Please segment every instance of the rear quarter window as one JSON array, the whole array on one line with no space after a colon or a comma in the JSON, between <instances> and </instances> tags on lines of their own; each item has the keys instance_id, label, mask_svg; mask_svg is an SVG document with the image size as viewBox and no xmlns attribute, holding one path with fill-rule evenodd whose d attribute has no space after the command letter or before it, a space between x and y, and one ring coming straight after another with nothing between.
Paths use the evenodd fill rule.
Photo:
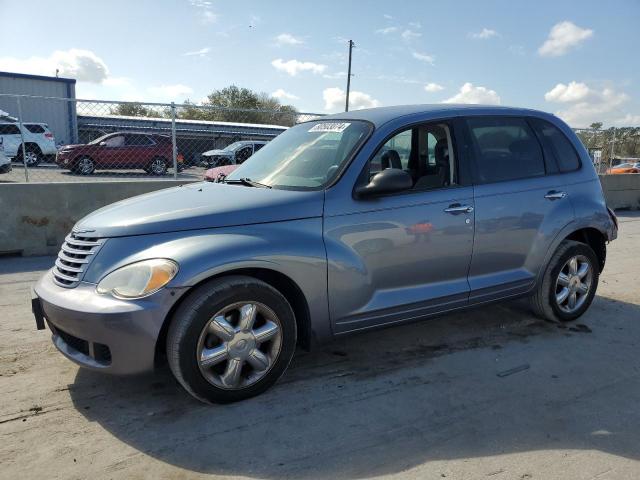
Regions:
<instances>
[{"instance_id":1,"label":"rear quarter window","mask_svg":"<svg viewBox=\"0 0 640 480\"><path fill-rule=\"evenodd\" d=\"M579 157L574 147L565 135L557 127L546 121L539 119L531 119L531 123L541 139L544 145L545 153L553 158L561 172L567 172L574 171L580 168L580 162Z\"/></svg>"},{"instance_id":2,"label":"rear quarter window","mask_svg":"<svg viewBox=\"0 0 640 480\"><path fill-rule=\"evenodd\" d=\"M34 125L26 124L25 126L28 131L32 133L38 134L39 133L45 133L46 130L40 125Z\"/></svg>"}]
</instances>

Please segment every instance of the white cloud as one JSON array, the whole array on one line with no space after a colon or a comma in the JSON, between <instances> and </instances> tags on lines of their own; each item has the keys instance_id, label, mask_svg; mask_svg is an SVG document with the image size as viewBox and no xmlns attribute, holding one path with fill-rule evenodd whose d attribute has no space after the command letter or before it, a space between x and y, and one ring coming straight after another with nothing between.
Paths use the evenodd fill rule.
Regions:
<instances>
[{"instance_id":1,"label":"white cloud","mask_svg":"<svg viewBox=\"0 0 640 480\"><path fill-rule=\"evenodd\" d=\"M323 99L325 103L325 110L330 111L342 111L344 108L346 100L346 92L340 88L336 87L323 89ZM355 91L351 91L349 100L350 104L349 106L350 110L356 110L366 108L372 108L380 106L380 102L364 92Z\"/></svg>"},{"instance_id":2,"label":"white cloud","mask_svg":"<svg viewBox=\"0 0 640 480\"><path fill-rule=\"evenodd\" d=\"M275 91L270 95L273 97L282 100L294 100L299 99L299 97L295 95L285 91L284 89L280 88Z\"/></svg>"},{"instance_id":3,"label":"white cloud","mask_svg":"<svg viewBox=\"0 0 640 480\"><path fill-rule=\"evenodd\" d=\"M435 58L434 56L414 51L412 54L413 58L422 61L429 63L430 65L434 65Z\"/></svg>"},{"instance_id":4,"label":"white cloud","mask_svg":"<svg viewBox=\"0 0 640 480\"><path fill-rule=\"evenodd\" d=\"M472 83L468 82L462 86L457 94L450 98L442 102L445 103L479 104L500 104L501 100L498 94L493 90L480 86L476 87Z\"/></svg>"},{"instance_id":5,"label":"white cloud","mask_svg":"<svg viewBox=\"0 0 640 480\"><path fill-rule=\"evenodd\" d=\"M309 71L315 74L323 73L327 67L326 65L303 61L294 60L285 61L279 58L274 60L271 62L272 66L278 70L286 73L291 76L296 76L299 72Z\"/></svg>"},{"instance_id":6,"label":"white cloud","mask_svg":"<svg viewBox=\"0 0 640 480\"><path fill-rule=\"evenodd\" d=\"M640 115L627 114L623 117L615 119L613 123L617 126L626 127L635 127L640 126Z\"/></svg>"},{"instance_id":7,"label":"white cloud","mask_svg":"<svg viewBox=\"0 0 640 480\"><path fill-rule=\"evenodd\" d=\"M392 20L394 17L388 14L384 14L383 17L388 20Z\"/></svg>"},{"instance_id":8,"label":"white cloud","mask_svg":"<svg viewBox=\"0 0 640 480\"><path fill-rule=\"evenodd\" d=\"M420 22L416 21L414 22L409 22L409 26L417 29L421 29L422 28L422 24Z\"/></svg>"},{"instance_id":9,"label":"white cloud","mask_svg":"<svg viewBox=\"0 0 640 480\"><path fill-rule=\"evenodd\" d=\"M544 56L560 56L565 54L570 50L578 46L593 35L593 30L581 28L569 21L563 21L553 26L546 41L538 50L539 55Z\"/></svg>"},{"instance_id":10,"label":"white cloud","mask_svg":"<svg viewBox=\"0 0 640 480\"><path fill-rule=\"evenodd\" d=\"M71 49L64 51L55 51L47 57L39 57L35 56L24 59L5 57L0 57L0 70L15 72L52 76L56 75L56 68L59 72L59 76L73 78L81 82L100 83L107 79L109 75L109 71L105 62L92 51L79 49Z\"/></svg>"},{"instance_id":11,"label":"white cloud","mask_svg":"<svg viewBox=\"0 0 640 480\"><path fill-rule=\"evenodd\" d=\"M469 37L473 39L489 39L493 37L498 37L500 36L498 32L492 29L484 28L479 32L473 32L469 33Z\"/></svg>"},{"instance_id":12,"label":"white cloud","mask_svg":"<svg viewBox=\"0 0 640 480\"><path fill-rule=\"evenodd\" d=\"M545 101L568 104L565 108L555 113L573 127L585 127L594 122L604 122L615 123L623 119L634 120L633 116L628 115L620 119L615 117L620 113L620 109L629 101L629 96L623 92L619 92L607 87L600 90L590 87L583 83L573 81L566 85L561 83L545 94Z\"/></svg>"},{"instance_id":13,"label":"white cloud","mask_svg":"<svg viewBox=\"0 0 640 480\"><path fill-rule=\"evenodd\" d=\"M398 28L394 26L389 26L391 27L381 28L376 30L375 33L380 34L386 35L392 33L396 32L398 29Z\"/></svg>"},{"instance_id":14,"label":"white cloud","mask_svg":"<svg viewBox=\"0 0 640 480\"><path fill-rule=\"evenodd\" d=\"M276 44L281 46L286 45L300 45L305 42L301 39L296 37L288 33L281 33L275 38Z\"/></svg>"},{"instance_id":15,"label":"white cloud","mask_svg":"<svg viewBox=\"0 0 640 480\"><path fill-rule=\"evenodd\" d=\"M344 78L347 76L347 72L341 71L337 72L328 74L323 74L323 78L330 79L339 79Z\"/></svg>"},{"instance_id":16,"label":"white cloud","mask_svg":"<svg viewBox=\"0 0 640 480\"><path fill-rule=\"evenodd\" d=\"M589 88L586 84L573 81L567 85L559 83L551 90L545 93L544 97L546 101L563 103L580 101L586 98L591 93Z\"/></svg>"},{"instance_id":17,"label":"white cloud","mask_svg":"<svg viewBox=\"0 0 640 480\"><path fill-rule=\"evenodd\" d=\"M434 93L440 91L444 89L444 87L439 84L431 82L425 85L424 88L425 91L430 93Z\"/></svg>"},{"instance_id":18,"label":"white cloud","mask_svg":"<svg viewBox=\"0 0 640 480\"><path fill-rule=\"evenodd\" d=\"M103 85L110 87L126 87L131 85L131 79L127 77L109 77L103 81Z\"/></svg>"},{"instance_id":19,"label":"white cloud","mask_svg":"<svg viewBox=\"0 0 640 480\"><path fill-rule=\"evenodd\" d=\"M156 86L148 88L149 93L153 95L158 97L165 98L165 101L169 101L177 99L182 99L193 93L193 89L192 88L182 84L174 84L170 85L164 85Z\"/></svg>"},{"instance_id":20,"label":"white cloud","mask_svg":"<svg viewBox=\"0 0 640 480\"><path fill-rule=\"evenodd\" d=\"M219 16L213 11L212 6L212 2L204 0L189 0L189 3L199 11L198 14L199 14L200 22L204 24L211 24L216 22Z\"/></svg>"},{"instance_id":21,"label":"white cloud","mask_svg":"<svg viewBox=\"0 0 640 480\"><path fill-rule=\"evenodd\" d=\"M418 38L422 36L422 34L418 32L416 32L410 29L406 29L402 32L401 36L405 41L409 41L413 39Z\"/></svg>"},{"instance_id":22,"label":"white cloud","mask_svg":"<svg viewBox=\"0 0 640 480\"><path fill-rule=\"evenodd\" d=\"M186 56L191 56L206 57L210 51L210 47L204 47L204 48L194 51L185 52L183 55Z\"/></svg>"}]
</instances>

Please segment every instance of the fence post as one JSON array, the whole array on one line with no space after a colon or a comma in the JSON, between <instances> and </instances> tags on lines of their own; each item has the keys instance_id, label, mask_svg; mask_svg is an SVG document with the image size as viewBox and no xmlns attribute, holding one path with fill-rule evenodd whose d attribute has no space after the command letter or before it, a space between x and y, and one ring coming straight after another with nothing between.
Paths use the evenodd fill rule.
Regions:
<instances>
[{"instance_id":1,"label":"fence post","mask_svg":"<svg viewBox=\"0 0 640 480\"><path fill-rule=\"evenodd\" d=\"M29 180L29 177L26 156L26 150L23 131L22 115L21 102L21 96L16 96L17 107L18 115L18 120L20 132L21 144L23 164L25 173L25 180L28 184Z\"/></svg>"},{"instance_id":2,"label":"fence post","mask_svg":"<svg viewBox=\"0 0 640 480\"><path fill-rule=\"evenodd\" d=\"M613 165L613 161L615 153L616 130L616 129L617 128L613 127L613 135L611 147L611 152L609 162L609 168L610 170Z\"/></svg>"},{"instance_id":3,"label":"fence post","mask_svg":"<svg viewBox=\"0 0 640 480\"><path fill-rule=\"evenodd\" d=\"M177 180L177 155L176 132L176 124L175 126L176 112L175 103L171 101L171 130L172 148L172 152L173 170L174 180Z\"/></svg>"}]
</instances>

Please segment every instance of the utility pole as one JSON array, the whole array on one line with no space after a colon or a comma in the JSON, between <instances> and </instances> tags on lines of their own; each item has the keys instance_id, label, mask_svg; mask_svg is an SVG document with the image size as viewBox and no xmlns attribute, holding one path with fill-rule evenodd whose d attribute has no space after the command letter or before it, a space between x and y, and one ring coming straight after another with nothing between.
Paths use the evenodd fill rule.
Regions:
<instances>
[{"instance_id":1,"label":"utility pole","mask_svg":"<svg viewBox=\"0 0 640 480\"><path fill-rule=\"evenodd\" d=\"M346 94L346 98L345 111L348 112L349 110L350 83L352 74L351 75L352 53L352 49L356 46L352 40L349 40L349 44L348 67L347 81Z\"/></svg>"}]
</instances>

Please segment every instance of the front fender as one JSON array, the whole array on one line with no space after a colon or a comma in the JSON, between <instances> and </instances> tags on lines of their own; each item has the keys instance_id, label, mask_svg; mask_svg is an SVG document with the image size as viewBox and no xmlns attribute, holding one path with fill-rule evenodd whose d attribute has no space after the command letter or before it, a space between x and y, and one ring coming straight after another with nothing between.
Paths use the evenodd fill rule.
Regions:
<instances>
[{"instance_id":1,"label":"front fender","mask_svg":"<svg viewBox=\"0 0 640 480\"><path fill-rule=\"evenodd\" d=\"M286 276L300 288L308 304L313 332L319 342L331 336L327 297L327 279L326 256L322 235L322 218L311 218L299 220L233 227L114 238L107 240L96 258L91 264L84 278L86 282L98 283L106 274L129 263L150 258L170 258L179 264L179 272L167 287L188 289L213 276L248 268L257 268L275 271Z\"/></svg>"}]
</instances>

